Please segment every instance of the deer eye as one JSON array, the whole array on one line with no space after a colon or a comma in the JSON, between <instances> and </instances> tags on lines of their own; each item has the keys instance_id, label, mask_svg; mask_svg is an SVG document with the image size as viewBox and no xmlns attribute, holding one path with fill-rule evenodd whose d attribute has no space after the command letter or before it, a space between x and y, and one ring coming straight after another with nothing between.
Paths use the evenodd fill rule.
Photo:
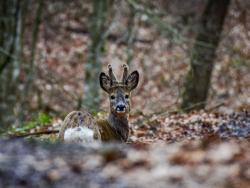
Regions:
<instances>
[{"instance_id":1,"label":"deer eye","mask_svg":"<svg viewBox=\"0 0 250 188\"><path fill-rule=\"evenodd\" d=\"M111 100L114 100L115 98L114 94L113 96L112 94L110 97Z\"/></svg>"},{"instance_id":2,"label":"deer eye","mask_svg":"<svg viewBox=\"0 0 250 188\"><path fill-rule=\"evenodd\" d=\"M128 99L129 97L129 95L127 93L125 96L125 99Z\"/></svg>"}]
</instances>

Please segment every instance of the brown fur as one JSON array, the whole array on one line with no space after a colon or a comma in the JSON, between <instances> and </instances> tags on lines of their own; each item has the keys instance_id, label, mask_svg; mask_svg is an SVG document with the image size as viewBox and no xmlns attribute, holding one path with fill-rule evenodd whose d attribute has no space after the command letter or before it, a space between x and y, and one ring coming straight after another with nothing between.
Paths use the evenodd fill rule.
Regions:
<instances>
[{"instance_id":1,"label":"brown fur","mask_svg":"<svg viewBox=\"0 0 250 188\"><path fill-rule=\"evenodd\" d=\"M129 76L128 73L128 69L127 65L123 65L124 71L122 81L118 82L112 70L112 68L109 64L108 68L109 76L102 72L100 75L100 84L101 88L109 94L110 104L110 112L108 117L106 120L98 121L97 124L100 130L101 136L102 141L121 141L126 142L128 138L129 134L128 114L130 110L130 92L137 87L139 79L139 74L137 71L133 71ZM123 112L117 111L119 105L123 106L125 110Z\"/></svg>"},{"instance_id":2,"label":"brown fur","mask_svg":"<svg viewBox=\"0 0 250 188\"><path fill-rule=\"evenodd\" d=\"M97 123L98 128L100 131L101 136L101 140L105 142L108 141L119 141L126 142L128 138L129 132L129 127L127 118L123 117L122 118L111 115L110 115L108 119L102 120L98 120Z\"/></svg>"},{"instance_id":3,"label":"brown fur","mask_svg":"<svg viewBox=\"0 0 250 188\"><path fill-rule=\"evenodd\" d=\"M101 88L109 94L110 104L110 112L108 118L104 120L99 120L95 121L93 117L87 112L74 111L68 114L65 118L59 134L59 140L64 141L64 134L67 128L73 128L79 126L86 126L89 128L94 130L94 138L104 141L115 141L126 142L128 138L129 134L128 114L130 110L130 92L135 89L138 83L139 79L139 72L135 71L128 75L128 67L123 64L124 72L121 82L118 82L112 70L112 68L109 64L108 69L109 76L102 72L99 77L100 83Z\"/></svg>"}]
</instances>

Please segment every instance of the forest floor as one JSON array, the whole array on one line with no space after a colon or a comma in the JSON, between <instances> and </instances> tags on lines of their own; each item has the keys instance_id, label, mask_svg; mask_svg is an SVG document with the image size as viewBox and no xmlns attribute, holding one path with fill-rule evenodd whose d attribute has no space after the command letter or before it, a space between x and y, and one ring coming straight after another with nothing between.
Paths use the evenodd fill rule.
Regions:
<instances>
[{"instance_id":1,"label":"forest floor","mask_svg":"<svg viewBox=\"0 0 250 188\"><path fill-rule=\"evenodd\" d=\"M72 145L48 142L44 141L16 139L4 140L0 141L1 146L0 151L0 187L66 187L139 187L150 187L197 188L201 187L208 188L248 188L250 183L250 113L246 112L236 113L222 116L218 114L211 114L203 112L187 114L177 114L169 115L162 119L152 117L142 123L143 126L136 126L141 118L131 119L133 127L128 144L103 144L91 146Z\"/></svg>"}]
</instances>

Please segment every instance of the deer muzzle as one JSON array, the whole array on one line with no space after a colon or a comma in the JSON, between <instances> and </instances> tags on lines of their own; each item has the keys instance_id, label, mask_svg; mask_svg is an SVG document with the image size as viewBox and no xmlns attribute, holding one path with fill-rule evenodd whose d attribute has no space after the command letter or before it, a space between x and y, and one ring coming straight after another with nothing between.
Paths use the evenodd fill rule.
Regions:
<instances>
[{"instance_id":1,"label":"deer muzzle","mask_svg":"<svg viewBox=\"0 0 250 188\"><path fill-rule=\"evenodd\" d=\"M116 112L119 113L125 113L126 112L126 108L125 104L120 103L120 105L119 103L116 107Z\"/></svg>"}]
</instances>

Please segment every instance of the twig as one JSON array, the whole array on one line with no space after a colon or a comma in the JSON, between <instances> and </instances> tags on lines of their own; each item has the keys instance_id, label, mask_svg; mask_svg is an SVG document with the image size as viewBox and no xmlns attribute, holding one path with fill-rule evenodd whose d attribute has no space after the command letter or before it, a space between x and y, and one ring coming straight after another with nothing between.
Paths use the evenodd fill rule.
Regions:
<instances>
[{"instance_id":1,"label":"twig","mask_svg":"<svg viewBox=\"0 0 250 188\"><path fill-rule=\"evenodd\" d=\"M197 103L187 108L180 110L182 109L178 109L169 111L165 110L167 111L161 111L155 112L151 114L147 115L147 117L151 117L153 115L157 115L161 116L166 115L173 114L181 112L184 112L188 110L191 110L198 105L202 104L203 103L207 104L207 102L199 102L201 103ZM225 103L223 102L221 102L217 104L216 105L206 109L207 108L203 109L206 113L207 112L217 109L215 108L218 108L224 105Z\"/></svg>"},{"instance_id":2,"label":"twig","mask_svg":"<svg viewBox=\"0 0 250 188\"><path fill-rule=\"evenodd\" d=\"M211 111L216 109L224 105L226 103L223 102L221 102L217 104L216 105L209 108L205 109L205 111Z\"/></svg>"},{"instance_id":3,"label":"twig","mask_svg":"<svg viewBox=\"0 0 250 188\"><path fill-rule=\"evenodd\" d=\"M46 131L42 131L31 133L14 134L7 135L8 137L13 138L21 138L31 136L36 136L46 134L54 134L59 133L59 130L50 130Z\"/></svg>"}]
</instances>

